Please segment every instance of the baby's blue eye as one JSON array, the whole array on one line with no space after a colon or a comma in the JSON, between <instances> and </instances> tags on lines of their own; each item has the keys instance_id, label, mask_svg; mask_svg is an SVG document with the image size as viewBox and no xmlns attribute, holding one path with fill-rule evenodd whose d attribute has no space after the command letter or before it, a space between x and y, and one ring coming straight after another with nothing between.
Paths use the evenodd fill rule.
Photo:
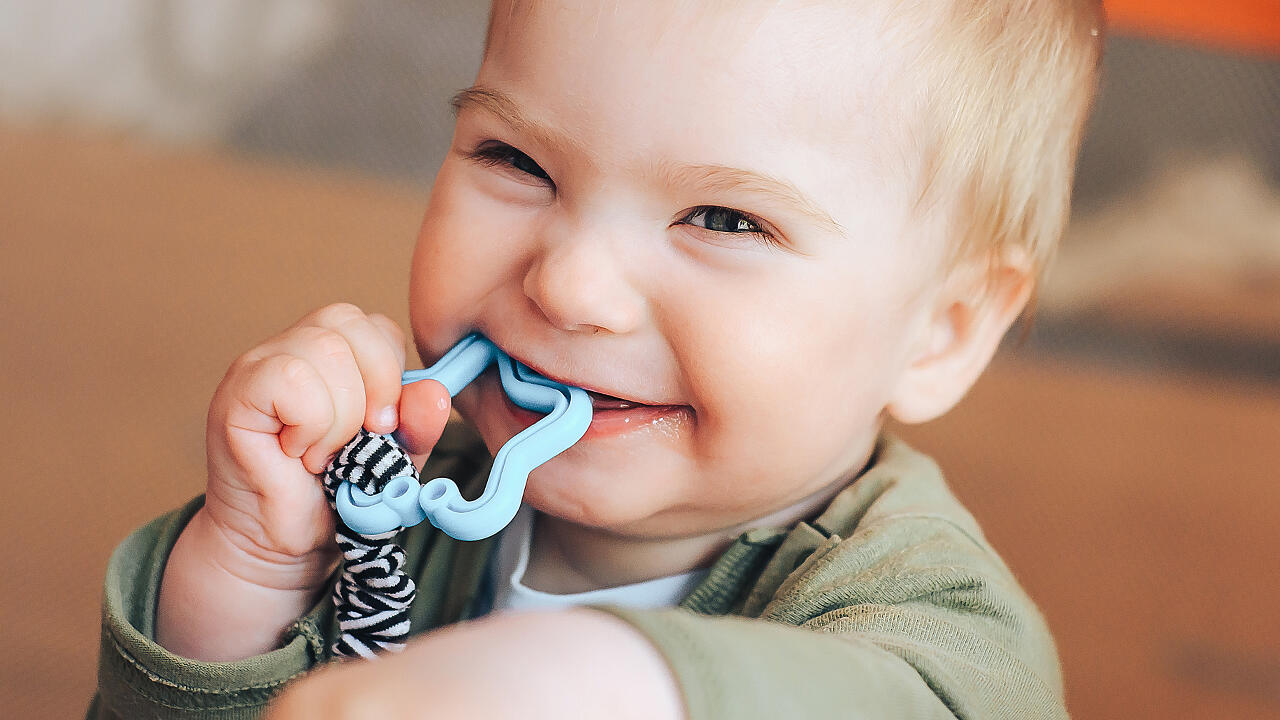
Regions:
<instances>
[{"instance_id":1,"label":"baby's blue eye","mask_svg":"<svg viewBox=\"0 0 1280 720\"><path fill-rule=\"evenodd\" d=\"M545 180L550 180L549 176L533 159L523 152L511 146L501 142L491 141L483 144L470 154L471 158L483 164L491 166L505 165L528 175Z\"/></svg>"},{"instance_id":2,"label":"baby's blue eye","mask_svg":"<svg viewBox=\"0 0 1280 720\"><path fill-rule=\"evenodd\" d=\"M693 207L677 223L700 228L725 236L746 236L759 245L772 248L782 246L772 227L765 221L745 212L722 206L707 206ZM723 242L737 246L739 241L736 239Z\"/></svg>"},{"instance_id":3,"label":"baby's blue eye","mask_svg":"<svg viewBox=\"0 0 1280 720\"><path fill-rule=\"evenodd\" d=\"M549 179L549 175L534 161L526 154L512 147L509 162L513 167L526 173L544 179Z\"/></svg>"},{"instance_id":4,"label":"baby's blue eye","mask_svg":"<svg viewBox=\"0 0 1280 720\"><path fill-rule=\"evenodd\" d=\"M773 245L777 242L773 233L767 228L765 223L744 212L721 206L698 206L689 211L679 222L718 233L745 235L752 236L766 245Z\"/></svg>"},{"instance_id":5,"label":"baby's blue eye","mask_svg":"<svg viewBox=\"0 0 1280 720\"><path fill-rule=\"evenodd\" d=\"M762 228L744 213L728 208L716 206L707 206L694 209L685 219L689 224L717 232L738 233L763 233Z\"/></svg>"}]
</instances>

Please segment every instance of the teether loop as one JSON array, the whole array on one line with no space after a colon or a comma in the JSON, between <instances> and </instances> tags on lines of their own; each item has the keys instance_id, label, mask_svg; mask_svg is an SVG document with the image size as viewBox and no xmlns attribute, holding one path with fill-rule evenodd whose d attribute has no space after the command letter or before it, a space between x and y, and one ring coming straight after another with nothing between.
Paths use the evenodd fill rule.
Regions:
<instances>
[{"instance_id":1,"label":"teether loop","mask_svg":"<svg viewBox=\"0 0 1280 720\"><path fill-rule=\"evenodd\" d=\"M348 527L362 535L374 535L388 532L403 527L412 527L427 518L418 502L419 482L411 476L402 476L391 479L381 492L370 495L352 486L350 482L343 482L335 494L335 505L340 516Z\"/></svg>"},{"instance_id":2,"label":"teether loop","mask_svg":"<svg viewBox=\"0 0 1280 720\"><path fill-rule=\"evenodd\" d=\"M389 498L373 497L361 498L358 490L344 489L339 494L337 510L346 524L359 532L387 532L399 526L411 526L425 518L452 537L462 540L479 540L495 534L511 522L519 508L529 472L580 440L590 423L592 410L589 396L583 390L551 381L518 364L482 335L471 334L458 343L430 368L403 373L403 385L430 378L442 382L452 397L482 374L489 365L497 362L502 389L515 404L547 416L509 440L496 454L490 476L479 499L466 501L452 479L436 477L420 490L417 499L417 513L402 509L392 511ZM397 496L396 503L408 503L407 499Z\"/></svg>"}]
</instances>

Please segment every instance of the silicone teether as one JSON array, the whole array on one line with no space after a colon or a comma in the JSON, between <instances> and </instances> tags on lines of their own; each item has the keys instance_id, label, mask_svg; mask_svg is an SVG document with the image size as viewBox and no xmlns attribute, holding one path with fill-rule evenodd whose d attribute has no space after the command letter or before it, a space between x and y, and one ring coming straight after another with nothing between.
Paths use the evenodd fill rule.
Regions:
<instances>
[{"instance_id":1,"label":"silicone teether","mask_svg":"<svg viewBox=\"0 0 1280 720\"><path fill-rule=\"evenodd\" d=\"M370 496L345 481L338 488L335 499L338 513L349 528L364 535L375 535L414 525L425 519L452 537L462 540L479 540L495 534L511 522L519 508L530 471L579 441L592 420L592 405L586 391L549 380L513 360L484 336L477 333L466 336L430 368L403 373L402 385L430 378L442 383L452 397L477 378L490 364L497 362L503 390L516 405L547 416L510 439L497 454L481 497L465 501L453 479L436 478L420 486L412 477L396 477L380 492Z\"/></svg>"}]
</instances>

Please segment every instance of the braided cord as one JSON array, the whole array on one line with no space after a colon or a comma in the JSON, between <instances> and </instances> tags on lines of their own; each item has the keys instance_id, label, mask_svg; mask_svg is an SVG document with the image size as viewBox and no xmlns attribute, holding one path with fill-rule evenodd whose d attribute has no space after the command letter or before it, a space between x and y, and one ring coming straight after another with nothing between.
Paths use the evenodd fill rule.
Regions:
<instances>
[{"instance_id":1,"label":"braided cord","mask_svg":"<svg viewBox=\"0 0 1280 720\"><path fill-rule=\"evenodd\" d=\"M399 651L403 648L410 629L409 608L416 594L416 585L404 571L407 555L395 540L401 529L375 535L361 535L347 527L339 517L336 524L336 539L343 556L343 566L333 593L340 634L331 649L336 656L372 658L380 651ZM391 436L371 433L362 428L333 460L323 474L323 484L331 506L336 510L335 495L342 482L349 481L353 486L370 495L380 492L392 478L409 475L418 480L418 472L405 452Z\"/></svg>"}]
</instances>

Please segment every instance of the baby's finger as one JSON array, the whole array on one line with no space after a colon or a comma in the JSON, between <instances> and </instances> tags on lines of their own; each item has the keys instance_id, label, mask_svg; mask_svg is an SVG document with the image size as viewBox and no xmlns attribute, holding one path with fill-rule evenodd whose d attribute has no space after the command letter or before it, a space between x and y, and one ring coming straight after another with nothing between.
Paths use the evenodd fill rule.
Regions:
<instances>
[{"instance_id":1,"label":"baby's finger","mask_svg":"<svg viewBox=\"0 0 1280 720\"><path fill-rule=\"evenodd\" d=\"M307 449L322 438L333 423L334 409L324 380L311 364L303 358L288 356L276 356L284 359L279 365L279 376L281 380L281 389L274 403L278 418L285 426L278 435L281 450L291 458L301 458Z\"/></svg>"},{"instance_id":2,"label":"baby's finger","mask_svg":"<svg viewBox=\"0 0 1280 720\"><path fill-rule=\"evenodd\" d=\"M396 346L389 342L384 331L359 309L350 305L335 305L320 312L317 319L326 327L340 334L346 341L358 367L364 387L365 405L362 415L362 424L373 432L388 433L395 429L398 423L397 407L401 390L402 356L396 353Z\"/></svg>"},{"instance_id":3,"label":"baby's finger","mask_svg":"<svg viewBox=\"0 0 1280 720\"><path fill-rule=\"evenodd\" d=\"M406 365L406 343L404 333L396 323L386 316L379 313L371 313L368 320L382 332L393 347L402 370Z\"/></svg>"},{"instance_id":4,"label":"baby's finger","mask_svg":"<svg viewBox=\"0 0 1280 720\"><path fill-rule=\"evenodd\" d=\"M246 429L277 434L282 451L290 457L298 457L327 431L333 420L333 407L325 382L310 364L301 358L286 354L276 354L257 360L249 370L244 380L240 406L249 411L248 416L233 406L227 418L228 424Z\"/></svg>"},{"instance_id":5,"label":"baby's finger","mask_svg":"<svg viewBox=\"0 0 1280 720\"><path fill-rule=\"evenodd\" d=\"M450 414L451 399L444 385L434 380L421 380L405 386L402 393L400 404L400 427L397 435L407 450L413 454L428 454L441 437Z\"/></svg>"},{"instance_id":6,"label":"baby's finger","mask_svg":"<svg viewBox=\"0 0 1280 720\"><path fill-rule=\"evenodd\" d=\"M316 326L305 326L292 331L286 343L289 352L308 361L324 381L333 409L333 420L321 438L307 449L302 458L304 466L312 473L322 472L327 459L355 436L363 421L366 406L364 382L348 341L337 332Z\"/></svg>"}]
</instances>

